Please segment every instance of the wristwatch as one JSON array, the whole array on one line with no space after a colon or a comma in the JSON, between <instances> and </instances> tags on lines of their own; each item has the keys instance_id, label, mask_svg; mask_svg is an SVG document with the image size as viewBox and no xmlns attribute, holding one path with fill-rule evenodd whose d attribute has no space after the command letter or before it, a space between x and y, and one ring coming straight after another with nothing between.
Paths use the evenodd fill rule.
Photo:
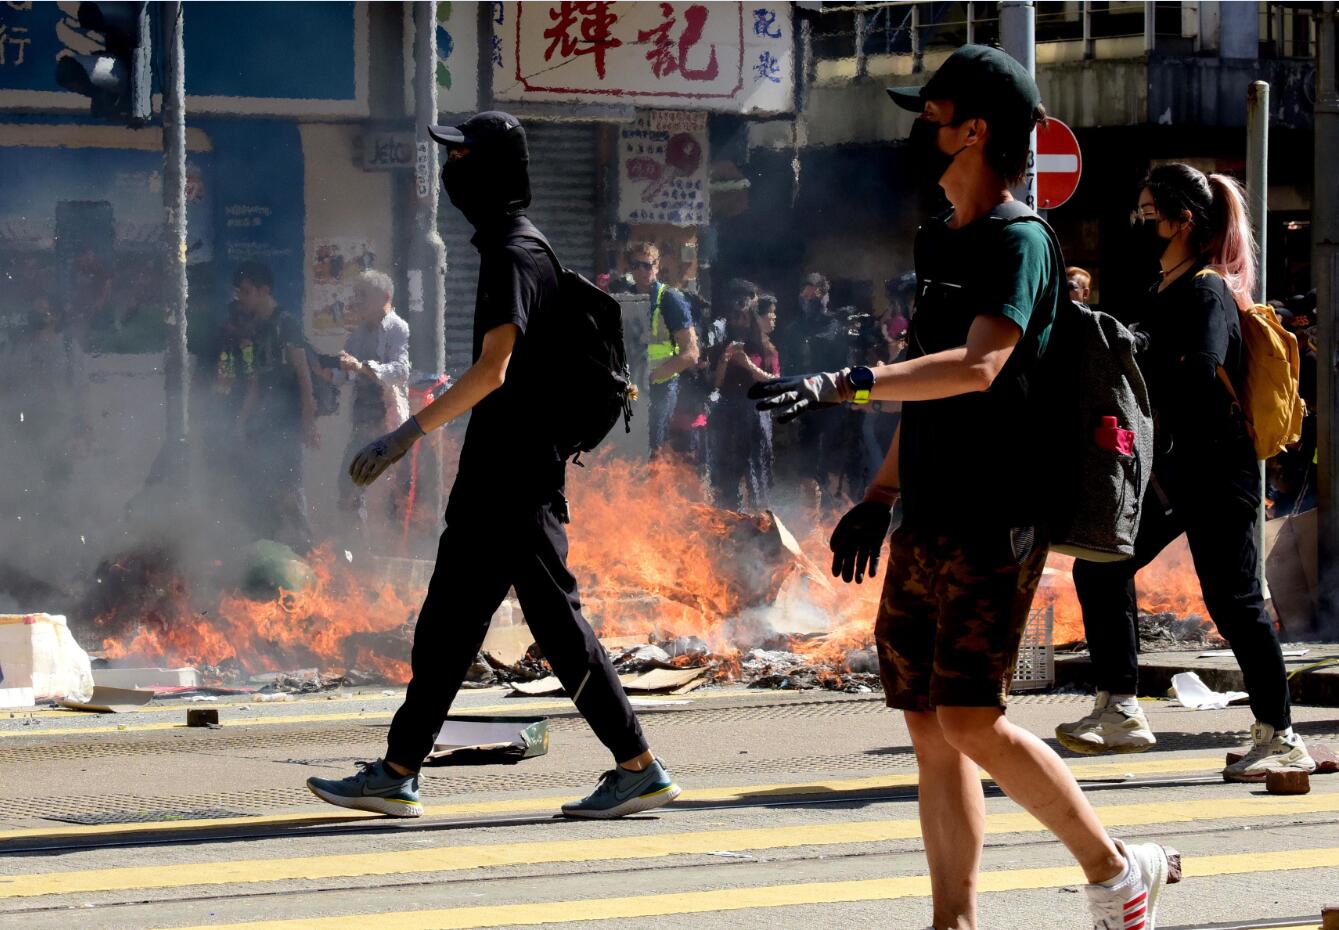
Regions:
<instances>
[{"instance_id":1,"label":"wristwatch","mask_svg":"<svg viewBox=\"0 0 1339 930\"><path fill-rule=\"evenodd\" d=\"M875 383L875 376L870 368L863 366L857 366L850 369L847 373L847 380L853 391L853 402L857 404L866 404L870 402L872 389Z\"/></svg>"}]
</instances>

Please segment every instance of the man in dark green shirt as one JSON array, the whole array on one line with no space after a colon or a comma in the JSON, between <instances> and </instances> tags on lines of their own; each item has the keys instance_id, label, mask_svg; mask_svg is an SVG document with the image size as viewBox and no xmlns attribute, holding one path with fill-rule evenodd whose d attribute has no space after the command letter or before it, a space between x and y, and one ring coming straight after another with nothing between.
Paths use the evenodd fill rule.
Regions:
<instances>
[{"instance_id":1,"label":"man in dark green shirt","mask_svg":"<svg viewBox=\"0 0 1339 930\"><path fill-rule=\"evenodd\" d=\"M920 114L910 136L912 155L928 182L940 186L953 208L921 228L915 246L918 291L906 362L777 380L754 389L785 420L811 409L844 402L903 401L903 423L865 499L844 517L833 533L834 571L848 581L874 576L896 496L904 498L904 521L895 534L875 634L887 704L904 712L921 771L919 800L933 891L934 928L976 928L975 890L983 840L984 803L978 770L984 768L1007 794L1060 838L1084 870L1094 930L1126 930L1132 914L1151 929L1162 888L1178 877L1179 858L1156 844L1127 844L1111 840L1067 768L1044 742L1008 722L1003 713L1013 666L1046 557L1047 536L1029 394L1063 294L1063 268L1056 267L1044 229L1008 192L1025 172L1031 130L1046 116L1032 77L999 49L968 45L954 53L922 89L890 92L899 104Z\"/></svg>"}]
</instances>

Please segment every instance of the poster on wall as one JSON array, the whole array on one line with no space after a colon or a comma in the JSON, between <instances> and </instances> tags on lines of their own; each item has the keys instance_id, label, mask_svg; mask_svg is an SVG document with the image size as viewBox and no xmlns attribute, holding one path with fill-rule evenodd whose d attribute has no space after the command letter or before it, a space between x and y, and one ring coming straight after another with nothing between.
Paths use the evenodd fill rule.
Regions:
<instances>
[{"instance_id":1,"label":"poster on wall","mask_svg":"<svg viewBox=\"0 0 1339 930\"><path fill-rule=\"evenodd\" d=\"M619 141L619 219L627 223L661 223L682 226L707 225L710 221L708 198L708 151L707 114L702 111L651 111L641 113L635 121L620 128Z\"/></svg>"},{"instance_id":2,"label":"poster on wall","mask_svg":"<svg viewBox=\"0 0 1339 930\"><path fill-rule=\"evenodd\" d=\"M479 54L477 5L473 3L439 2L437 6L435 41L437 53L436 73L439 111L448 113L471 112L478 108L478 76ZM406 61L412 63L412 53L406 56Z\"/></svg>"},{"instance_id":3,"label":"poster on wall","mask_svg":"<svg viewBox=\"0 0 1339 930\"><path fill-rule=\"evenodd\" d=\"M313 261L310 269L309 298L313 307L312 328L319 333L345 333L352 327L350 302L353 298L353 281L359 273L375 266L376 256L368 239L355 237L319 238L312 243Z\"/></svg>"},{"instance_id":4,"label":"poster on wall","mask_svg":"<svg viewBox=\"0 0 1339 930\"><path fill-rule=\"evenodd\" d=\"M598 103L622 102L738 113L793 111L794 65L791 5L783 3L554 2L493 3L493 41L494 95L500 100L541 100Z\"/></svg>"}]
</instances>

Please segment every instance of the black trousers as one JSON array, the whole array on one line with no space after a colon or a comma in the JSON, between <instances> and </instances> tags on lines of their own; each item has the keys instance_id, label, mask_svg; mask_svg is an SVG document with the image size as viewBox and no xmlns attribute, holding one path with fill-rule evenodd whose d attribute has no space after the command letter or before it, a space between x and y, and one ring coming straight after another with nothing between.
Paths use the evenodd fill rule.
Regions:
<instances>
[{"instance_id":1,"label":"black trousers","mask_svg":"<svg viewBox=\"0 0 1339 930\"><path fill-rule=\"evenodd\" d=\"M483 642L491 617L513 586L531 632L565 689L598 738L620 762L641 755L649 747L606 652L581 613L576 580L566 566L568 541L555 504L482 513L477 507L450 507L433 574L416 626L412 654L412 677L404 703L394 716L388 739L387 759L403 767L417 770L429 752L465 677Z\"/></svg>"},{"instance_id":2,"label":"black trousers","mask_svg":"<svg viewBox=\"0 0 1339 930\"><path fill-rule=\"evenodd\" d=\"M1150 486L1136 542L1134 559L1112 563L1074 562L1073 578L1080 603L1097 689L1124 694L1136 694L1138 679L1135 573L1149 563L1180 534L1185 531L1209 616L1231 648L1241 669L1255 719L1281 729L1291 725L1290 696L1278 636L1265 609L1257 574L1258 551L1254 530L1260 501L1255 463L1244 461L1229 472L1185 471L1185 475L1155 473L1156 488Z\"/></svg>"}]
</instances>

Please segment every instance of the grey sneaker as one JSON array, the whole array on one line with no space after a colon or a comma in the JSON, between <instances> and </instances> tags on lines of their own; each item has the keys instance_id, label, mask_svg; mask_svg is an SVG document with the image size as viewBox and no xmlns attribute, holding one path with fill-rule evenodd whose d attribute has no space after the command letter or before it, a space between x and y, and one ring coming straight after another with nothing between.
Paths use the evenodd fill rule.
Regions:
<instances>
[{"instance_id":1,"label":"grey sneaker","mask_svg":"<svg viewBox=\"0 0 1339 930\"><path fill-rule=\"evenodd\" d=\"M604 773L596 789L587 798L562 805L561 811L564 816L575 818L612 819L661 807L673 802L681 793L681 789L673 780L658 758L642 772L634 772L618 767Z\"/></svg>"},{"instance_id":2,"label":"grey sneaker","mask_svg":"<svg viewBox=\"0 0 1339 930\"><path fill-rule=\"evenodd\" d=\"M1109 692L1102 691L1097 694L1093 712L1078 721L1057 726L1055 731L1057 740L1066 748L1077 753L1089 755L1142 752L1155 745L1156 741L1143 711L1137 704L1130 708L1111 703Z\"/></svg>"},{"instance_id":3,"label":"grey sneaker","mask_svg":"<svg viewBox=\"0 0 1339 930\"><path fill-rule=\"evenodd\" d=\"M327 802L341 807L384 814L395 817L415 818L423 814L417 775L408 777L401 776L389 770L382 759L363 765L358 773L342 779L308 778L307 785L316 796Z\"/></svg>"},{"instance_id":4,"label":"grey sneaker","mask_svg":"<svg viewBox=\"0 0 1339 930\"><path fill-rule=\"evenodd\" d=\"M1316 763L1309 754L1302 739L1290 728L1278 733L1271 725L1257 721L1252 728L1252 746L1241 760L1225 767L1222 773L1224 780L1238 782L1261 782L1265 780L1269 771L1283 769L1304 771L1310 774L1316 770Z\"/></svg>"}]
</instances>

